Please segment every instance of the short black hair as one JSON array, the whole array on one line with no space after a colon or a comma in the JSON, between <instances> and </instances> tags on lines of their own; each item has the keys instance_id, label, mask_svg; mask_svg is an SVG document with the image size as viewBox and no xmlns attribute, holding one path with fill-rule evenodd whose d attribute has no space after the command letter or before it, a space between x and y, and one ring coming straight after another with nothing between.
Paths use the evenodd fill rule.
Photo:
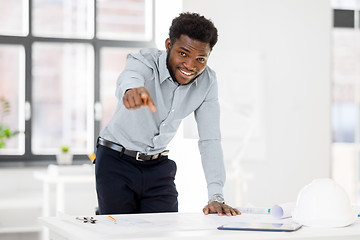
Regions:
<instances>
[{"instance_id":1,"label":"short black hair","mask_svg":"<svg viewBox=\"0 0 360 240\"><path fill-rule=\"evenodd\" d=\"M179 39L181 35L186 35L192 39L211 44L210 45L211 51L213 47L217 42L218 38L218 33L216 28L211 20L207 19L203 16L202 16L197 13L192 13L186 12L182 13L172 21L172 24L169 30L169 36L172 44L178 39Z\"/></svg>"}]
</instances>

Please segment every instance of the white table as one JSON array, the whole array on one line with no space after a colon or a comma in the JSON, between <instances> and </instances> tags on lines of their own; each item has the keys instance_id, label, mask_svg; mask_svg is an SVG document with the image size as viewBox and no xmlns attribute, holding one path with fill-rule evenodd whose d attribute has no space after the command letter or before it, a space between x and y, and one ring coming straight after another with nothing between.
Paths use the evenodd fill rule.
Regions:
<instances>
[{"instance_id":1,"label":"white table","mask_svg":"<svg viewBox=\"0 0 360 240\"><path fill-rule=\"evenodd\" d=\"M264 221L254 214L244 214L241 216L231 217L212 215L205 216L201 213L160 213L158 214L140 214L118 215L112 215L117 221L116 225L111 219L104 215L98 216L92 216L97 220L96 224L86 223L75 219L75 216L64 216L40 218L40 223L50 229L51 240L102 240L125 239L130 240L134 239L139 240L145 239L150 240L172 239L200 240L229 240L233 239L250 240L281 240L285 239L310 240L339 240L360 240L360 219L350 226L342 228L334 228L324 229L304 227L294 232L266 232L217 230L217 226L233 221L240 221L252 219L252 221ZM270 215L266 217L274 219ZM276 222L281 220L272 220Z\"/></svg>"}]
</instances>

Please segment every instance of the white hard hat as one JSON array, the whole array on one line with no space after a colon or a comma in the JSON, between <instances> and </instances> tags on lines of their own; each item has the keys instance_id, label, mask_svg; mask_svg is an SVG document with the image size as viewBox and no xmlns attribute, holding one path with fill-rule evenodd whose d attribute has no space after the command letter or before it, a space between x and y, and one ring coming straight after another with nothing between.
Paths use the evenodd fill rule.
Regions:
<instances>
[{"instance_id":1,"label":"white hard hat","mask_svg":"<svg viewBox=\"0 0 360 240\"><path fill-rule=\"evenodd\" d=\"M342 227L347 226L355 222L357 215L355 211L353 210L348 196L342 187L333 180L331 179L326 178L322 179L315 179L309 184L302 188L298 195L296 206L292 215L294 221L306 226L313 227Z\"/></svg>"}]
</instances>

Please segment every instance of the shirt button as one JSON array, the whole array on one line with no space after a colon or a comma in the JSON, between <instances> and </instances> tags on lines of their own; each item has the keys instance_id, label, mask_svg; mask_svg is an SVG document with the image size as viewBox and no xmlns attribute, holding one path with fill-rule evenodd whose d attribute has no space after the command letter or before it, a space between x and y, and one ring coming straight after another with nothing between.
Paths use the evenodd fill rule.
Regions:
<instances>
[{"instance_id":1,"label":"shirt button","mask_svg":"<svg viewBox=\"0 0 360 240\"><path fill-rule=\"evenodd\" d=\"M174 112L175 110L176 109L172 109L171 112Z\"/></svg>"},{"instance_id":2,"label":"shirt button","mask_svg":"<svg viewBox=\"0 0 360 240\"><path fill-rule=\"evenodd\" d=\"M164 122L162 125L163 127L167 125L165 124Z\"/></svg>"}]
</instances>

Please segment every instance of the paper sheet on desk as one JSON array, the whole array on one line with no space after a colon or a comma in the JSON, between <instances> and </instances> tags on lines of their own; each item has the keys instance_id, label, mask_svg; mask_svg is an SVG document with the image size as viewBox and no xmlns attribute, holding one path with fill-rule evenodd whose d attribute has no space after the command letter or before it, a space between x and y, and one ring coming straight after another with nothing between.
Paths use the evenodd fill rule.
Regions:
<instances>
[{"instance_id":1,"label":"paper sheet on desk","mask_svg":"<svg viewBox=\"0 0 360 240\"><path fill-rule=\"evenodd\" d=\"M219 222L224 223L224 221L218 221L220 217L215 215L211 216L206 216L204 215L199 218L199 214L182 214L181 219L175 214L170 214L164 213L162 214L141 214L119 215L111 215L116 221L116 223L111 219L105 215L92 216L97 220L95 224L85 224L78 220L76 220L74 216L62 215L62 220L80 227L95 231L102 235L107 235L132 233L151 232L173 231L180 230L189 230L214 229L218 226ZM213 226L210 229L209 226Z\"/></svg>"},{"instance_id":2,"label":"paper sheet on desk","mask_svg":"<svg viewBox=\"0 0 360 240\"><path fill-rule=\"evenodd\" d=\"M93 233L103 236L120 235L136 233L163 232L175 231L208 230L212 230L217 229L218 226L231 223L242 222L255 222L278 223L282 223L291 222L291 219L275 219L269 215L253 214L244 214L230 217L226 216L219 216L215 214L207 215L196 213L188 213L179 215L174 213L163 213L161 214L142 214L120 215L111 215L116 221L116 225L108 216L104 215L92 216L97 220L95 224L85 223L74 218L76 217L65 215L61 216L62 220L82 228L85 228Z\"/></svg>"}]
</instances>

